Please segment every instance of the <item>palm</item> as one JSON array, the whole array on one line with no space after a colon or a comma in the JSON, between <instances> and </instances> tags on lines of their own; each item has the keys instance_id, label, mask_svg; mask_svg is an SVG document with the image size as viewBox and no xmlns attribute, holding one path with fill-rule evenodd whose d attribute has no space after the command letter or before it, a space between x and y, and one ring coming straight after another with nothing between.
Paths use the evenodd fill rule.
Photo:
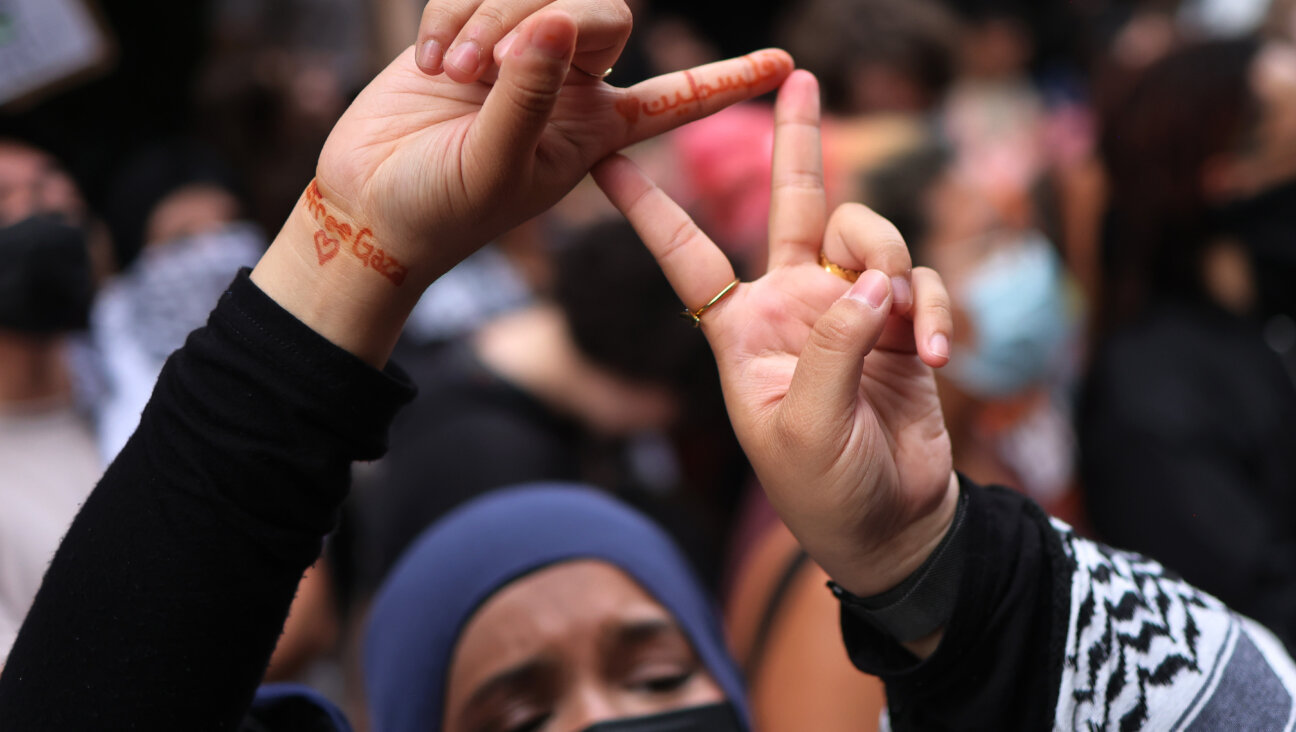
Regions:
<instances>
[{"instance_id":1,"label":"palm","mask_svg":"<svg viewBox=\"0 0 1296 732\"><path fill-rule=\"evenodd\" d=\"M842 429L831 437L836 449L822 453L820 465L798 465L798 470L816 469L822 472L844 472L845 503L858 503L857 491L866 491L879 484L896 487L896 500L922 503L926 486L941 486L950 469L949 446L932 371L917 354L912 337L913 323L893 314L881 340L864 361L853 409L843 415ZM738 289L725 307L716 309L707 331L719 359L731 411L738 410L734 423L754 432L767 432L772 424L796 418L782 413L800 355L818 319L847 290L848 284L814 264L804 263L777 268L760 279Z\"/></svg>"}]
</instances>

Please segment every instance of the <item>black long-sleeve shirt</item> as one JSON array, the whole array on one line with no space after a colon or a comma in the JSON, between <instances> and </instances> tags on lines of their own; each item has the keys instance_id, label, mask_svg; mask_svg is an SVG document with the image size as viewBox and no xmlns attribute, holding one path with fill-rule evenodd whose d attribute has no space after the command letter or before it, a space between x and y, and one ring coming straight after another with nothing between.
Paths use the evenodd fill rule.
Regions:
<instances>
[{"instance_id":1,"label":"black long-sleeve shirt","mask_svg":"<svg viewBox=\"0 0 1296 732\"><path fill-rule=\"evenodd\" d=\"M413 392L398 371L379 372L311 331L262 293L243 274L233 283L208 322L168 361L138 429L78 514L54 559L0 677L0 730L236 729L267 665L301 575L315 560L347 491L351 461L377 458L384 451L387 425Z\"/></svg>"},{"instance_id":2,"label":"black long-sleeve shirt","mask_svg":"<svg viewBox=\"0 0 1296 732\"><path fill-rule=\"evenodd\" d=\"M195 333L166 366L139 428L78 515L55 558L0 678L0 724L5 732L76 730L236 730L258 685L301 575L314 560L347 489L350 461L379 456L391 418L413 391L397 370L377 371L321 338L259 291L243 274L223 297L206 328ZM936 654L920 662L893 641L846 616L842 622L847 649L856 665L887 680L892 729L1276 729L1295 713L1296 668L1271 635L1147 560L1080 539L1016 493L963 483L968 496L964 548L967 558L952 617Z\"/></svg>"}]
</instances>

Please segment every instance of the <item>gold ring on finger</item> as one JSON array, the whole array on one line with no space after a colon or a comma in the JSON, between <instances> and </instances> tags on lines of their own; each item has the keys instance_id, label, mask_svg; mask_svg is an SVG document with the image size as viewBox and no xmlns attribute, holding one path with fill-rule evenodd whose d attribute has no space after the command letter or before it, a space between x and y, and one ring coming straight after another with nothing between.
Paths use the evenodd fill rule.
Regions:
<instances>
[{"instance_id":1,"label":"gold ring on finger","mask_svg":"<svg viewBox=\"0 0 1296 732\"><path fill-rule=\"evenodd\" d=\"M684 318L691 319L694 327L700 327L701 320L700 319L703 313L718 303L739 285L741 280L736 278L726 286L708 302L704 305L694 310L685 309L680 315Z\"/></svg>"},{"instance_id":2,"label":"gold ring on finger","mask_svg":"<svg viewBox=\"0 0 1296 732\"><path fill-rule=\"evenodd\" d=\"M858 280L859 276L862 274L862 270L855 270L846 268L830 261L827 257L825 252L821 249L819 255L819 264L828 272L852 283Z\"/></svg>"}]
</instances>

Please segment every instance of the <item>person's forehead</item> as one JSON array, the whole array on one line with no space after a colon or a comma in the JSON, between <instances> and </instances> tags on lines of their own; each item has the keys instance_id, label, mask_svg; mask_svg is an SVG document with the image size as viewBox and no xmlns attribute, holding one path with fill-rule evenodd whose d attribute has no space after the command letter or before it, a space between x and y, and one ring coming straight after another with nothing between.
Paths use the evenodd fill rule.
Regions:
<instances>
[{"instance_id":1,"label":"person's forehead","mask_svg":"<svg viewBox=\"0 0 1296 732\"><path fill-rule=\"evenodd\" d=\"M605 562L594 560L577 560L554 565L520 578L500 590L479 608L463 629L456 647L450 671L452 684L472 684L487 677L496 669L506 668L538 656L559 656L587 653L596 648L606 635L624 627L649 623L675 624L671 614L623 571Z\"/></svg>"},{"instance_id":2,"label":"person's forehead","mask_svg":"<svg viewBox=\"0 0 1296 732\"><path fill-rule=\"evenodd\" d=\"M0 141L0 184L13 184L22 179L33 178L43 174L51 169L56 167L52 158L48 155L36 149L16 143Z\"/></svg>"}]
</instances>

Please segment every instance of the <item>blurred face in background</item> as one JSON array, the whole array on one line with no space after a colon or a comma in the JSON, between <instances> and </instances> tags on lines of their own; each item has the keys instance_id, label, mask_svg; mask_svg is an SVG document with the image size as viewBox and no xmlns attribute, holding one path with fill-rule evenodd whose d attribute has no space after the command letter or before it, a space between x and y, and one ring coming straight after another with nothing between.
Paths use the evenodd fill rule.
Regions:
<instances>
[{"instance_id":1,"label":"blurred face in background","mask_svg":"<svg viewBox=\"0 0 1296 732\"><path fill-rule=\"evenodd\" d=\"M0 270L0 332L20 335L24 343L40 345L59 335L85 327L96 282L104 276L111 260L106 236L87 224L86 207L72 179L46 154L20 143L0 141L0 258L5 264Z\"/></svg>"},{"instance_id":2,"label":"blurred face in background","mask_svg":"<svg viewBox=\"0 0 1296 732\"><path fill-rule=\"evenodd\" d=\"M158 203L150 214L146 226L145 240L147 245L167 242L220 230L238 218L240 209L237 199L227 190L219 186L206 184L195 184L183 187L169 194Z\"/></svg>"},{"instance_id":3,"label":"blurred face in background","mask_svg":"<svg viewBox=\"0 0 1296 732\"><path fill-rule=\"evenodd\" d=\"M461 632L450 669L443 729L449 732L573 732L601 722L648 715L721 702L725 696L670 613L622 571L603 561L583 560L560 563L528 575L504 587L479 608Z\"/></svg>"},{"instance_id":4,"label":"blurred face in background","mask_svg":"<svg viewBox=\"0 0 1296 732\"><path fill-rule=\"evenodd\" d=\"M74 220L81 220L86 214L85 205L74 182L56 163L51 157L39 151L19 143L0 141L0 226L11 224L38 213L61 213Z\"/></svg>"},{"instance_id":5,"label":"blurred face in background","mask_svg":"<svg viewBox=\"0 0 1296 732\"><path fill-rule=\"evenodd\" d=\"M1250 85L1259 103L1260 117L1242 155L1248 167L1245 185L1253 190L1265 188L1296 175L1296 44L1284 41L1274 41L1265 45L1253 62L1250 75Z\"/></svg>"}]
</instances>

